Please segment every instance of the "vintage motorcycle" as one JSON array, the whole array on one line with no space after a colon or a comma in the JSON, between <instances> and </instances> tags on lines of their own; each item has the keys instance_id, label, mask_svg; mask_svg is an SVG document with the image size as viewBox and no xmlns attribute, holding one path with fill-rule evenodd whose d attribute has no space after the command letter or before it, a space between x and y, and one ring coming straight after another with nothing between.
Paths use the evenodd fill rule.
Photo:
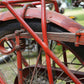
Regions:
<instances>
[{"instance_id":1,"label":"vintage motorcycle","mask_svg":"<svg viewBox=\"0 0 84 84\"><path fill-rule=\"evenodd\" d=\"M0 51L1 53L9 55L10 62L8 62L4 59L5 64L0 64L0 84L75 84L83 84L84 82L84 55L83 57L84 49L84 27L79 24L71 19L65 16L60 14L56 0L2 0L4 1L0 1L0 8L7 8L9 11L4 12L0 13ZM46 8L45 4L49 4L52 3L55 5L55 11L46 10ZM40 5L41 3L41 8L36 6L36 5ZM10 51L6 49L9 47Z\"/></svg>"}]
</instances>

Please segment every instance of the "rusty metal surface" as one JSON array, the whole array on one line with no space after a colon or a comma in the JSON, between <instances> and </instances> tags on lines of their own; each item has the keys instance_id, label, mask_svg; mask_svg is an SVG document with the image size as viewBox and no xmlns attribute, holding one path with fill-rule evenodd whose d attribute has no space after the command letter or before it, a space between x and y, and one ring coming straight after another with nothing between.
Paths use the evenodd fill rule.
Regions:
<instances>
[{"instance_id":1,"label":"rusty metal surface","mask_svg":"<svg viewBox=\"0 0 84 84\"><path fill-rule=\"evenodd\" d=\"M45 12L47 13L47 19L46 17L47 21L48 21L52 22L62 27L68 31L73 32L73 33L79 30L79 29L83 30L84 28L84 27L79 24L73 20L63 15L56 12L49 11ZM31 8L27 10L26 13L26 17L24 18L39 18L40 20L41 16L41 9L39 8ZM15 18L11 13L7 11L8 12L4 12L0 14L0 21L5 21L15 19ZM19 16L21 16L21 15L23 11L23 9L18 9L16 10Z\"/></svg>"},{"instance_id":2,"label":"rusty metal surface","mask_svg":"<svg viewBox=\"0 0 84 84\"><path fill-rule=\"evenodd\" d=\"M54 77L56 77L59 76L63 72L60 68L52 68L52 70L54 74ZM32 72L34 69L35 66L29 66L27 68L24 68L23 72L24 74L23 74L25 78L26 76L28 76L29 73L29 67L31 69ZM71 72L75 73L76 76L77 76L77 78L81 78L84 77L84 72L81 72L79 71L79 72L76 72L74 70L71 70ZM39 66L38 64L37 68L40 72L44 72L46 70L46 67L45 66ZM61 75L60 79L63 79L67 77L67 75L65 73ZM15 83L14 84L17 84L17 82L18 81L16 76ZM81 80L82 82L84 82L84 79ZM67 82L69 80L69 78L67 78ZM58 72L56 73L56 72ZM40 69L39 68L40 68ZM55 72L55 73L54 72Z\"/></svg>"},{"instance_id":3,"label":"rusty metal surface","mask_svg":"<svg viewBox=\"0 0 84 84\"><path fill-rule=\"evenodd\" d=\"M79 44L84 45L84 30L80 31L80 30L76 32L76 46L77 46L81 45Z\"/></svg>"}]
</instances>

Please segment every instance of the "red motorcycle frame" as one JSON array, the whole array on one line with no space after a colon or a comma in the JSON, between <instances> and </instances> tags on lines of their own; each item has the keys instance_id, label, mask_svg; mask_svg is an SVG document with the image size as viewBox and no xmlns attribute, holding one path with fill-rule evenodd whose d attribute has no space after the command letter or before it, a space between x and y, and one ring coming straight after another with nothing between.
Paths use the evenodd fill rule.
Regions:
<instances>
[{"instance_id":1,"label":"red motorcycle frame","mask_svg":"<svg viewBox=\"0 0 84 84\"><path fill-rule=\"evenodd\" d=\"M24 29L28 31L36 41L44 50L46 54L46 59L48 74L49 82L50 84L54 84L52 74L51 67L50 58L52 58L55 62L56 63L60 66L63 71L72 79L75 84L82 84L74 74L68 70L66 66L60 61L48 47L47 33L46 28L46 19L55 23L59 25L67 30L72 32L73 33L74 33L80 29L82 30L83 29L82 26L69 19L68 19L61 15L57 13L55 16L52 12L47 12L47 17L46 14L46 10L45 3L50 3L50 2L54 3L55 7L55 9L58 13L59 12L57 4L58 3L54 0L48 0L50 1L44 0L40 0L42 1L36 0L13 0L15 1L9 0L3 0L5 1L0 1L0 7L3 8L5 7L9 9L8 10L12 13L7 12L9 13L6 13L10 15L8 16L7 17L4 13L3 16L3 18L1 15L2 18L0 18L1 21L4 21L16 18L19 22L23 25ZM16 47L10 51L12 52L16 50L17 50L17 58L18 74L19 78L18 80L18 84L23 84L23 81L22 76L23 78L22 69L22 59L21 59L22 57L20 49L19 50L20 41L19 41L21 37L20 38L20 34L19 36L20 32L16 31L15 34L16 38L15 36L16 40ZM42 27L43 39L44 41L41 40L38 36L31 28L24 20L24 16L26 18L35 18L33 17L41 18ZM27 4L24 8L24 9L21 14L19 14L14 10L12 6L22 6L23 8L24 4L17 4L22 2L32 2L32 4ZM41 11L38 10L38 7L37 10L31 8L31 9L27 11L26 8L29 6L36 5L40 4L41 4ZM11 53L9 52L4 51L4 48L1 46L0 47L1 48L3 53L6 54ZM2 80L0 77L1 82L0 80L1 84L5 84L6 83L2 82ZM62 24L62 20L64 20L65 18L65 23L63 23ZM24 61L26 66L28 66L28 65L25 61L24 59ZM73 26L72 28L70 25L70 24L73 23ZM25 16L26 13L30 14L27 16ZM32 11L38 11L34 13L30 13L32 12L34 12ZM79 36L77 39L77 43L79 40ZM76 29L73 30L73 27ZM66 23L68 21L70 23ZM41 12L42 13L39 13L37 12ZM59 22L58 20L59 18ZM22 31L23 31L22 29L21 33ZM39 2L36 2L37 1Z\"/></svg>"}]
</instances>

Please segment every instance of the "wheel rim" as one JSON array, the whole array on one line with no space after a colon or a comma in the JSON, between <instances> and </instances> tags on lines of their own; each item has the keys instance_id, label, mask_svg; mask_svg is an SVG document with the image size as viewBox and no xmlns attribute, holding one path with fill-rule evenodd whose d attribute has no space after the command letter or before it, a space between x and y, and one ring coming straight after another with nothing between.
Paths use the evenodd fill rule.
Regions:
<instances>
[{"instance_id":1,"label":"wheel rim","mask_svg":"<svg viewBox=\"0 0 84 84\"><path fill-rule=\"evenodd\" d=\"M30 75L32 78L32 75L34 71L35 68L35 73L33 78L32 83L35 84L35 82L39 84L40 83L43 84L43 81L42 83L40 82L44 80L45 83L46 81L46 84L48 83L49 84L47 72L46 62L46 58L45 58L43 50L41 50L42 52L40 52L40 48L36 43L35 41L32 45L31 42L32 44L31 38L30 41L31 41L30 43L28 38L28 43L29 45L27 47L28 51L26 52L28 53L22 52L23 54L24 55L28 54L26 55L28 56L24 56L28 63L29 65L30 66L26 67L30 72L31 73L31 69L32 70L32 74L29 74L27 74L27 78L23 77L24 81L29 80L28 77ZM80 80L83 82L84 82L84 72L82 72L83 70L84 69L82 64L78 62L80 61L77 60L77 57L76 57L69 52L70 49L64 44L61 43L57 41L49 41L49 46L50 48L56 55L68 68L69 69L73 71L70 71L74 73L72 74L75 74L79 79ZM6 74L4 75L7 80L7 83L10 84L10 83L13 84L15 81L15 84L17 84L19 83L16 83L17 79L17 66L16 61L13 60L17 58L11 58L11 63L6 62L6 64L2 65L0 65L1 66L5 69L1 69L3 68L0 69ZM58 65L55 65L57 64L52 61L54 60L51 60L52 66L51 64L52 68L52 71L54 75L53 76L54 83L58 84L62 83L66 84L64 83L70 83L74 82L62 71L63 70L59 68ZM46 71L46 76L45 78L47 79L43 80L45 79L38 78L38 77L38 74L37 77L36 76L36 74L39 70L41 72L39 73L45 73ZM39 52L40 56L43 52L43 56L41 56L40 57L38 63L39 64L35 67L37 59L39 55L36 53ZM8 69L9 73L7 72L5 73L5 71L7 67L5 68L5 66L7 66L11 69ZM23 68L23 74L25 75L24 71L25 69L23 65L24 70ZM43 75L41 74L40 75L42 78L44 74ZM65 53L69 53L69 57L67 54ZM37 46L38 46L38 50L37 51ZM10 77L7 76L10 74ZM32 68L32 67L33 64L33 69L30 68ZM78 61L77 63L74 62ZM33 53L33 55L30 54ZM31 56L35 55L34 56L34 57ZM12 80L9 79L13 78L12 79ZM30 77L30 82L31 80L31 79ZM65 56L67 55L68 57ZM36 79L34 78L37 78L38 79ZM59 44L61 45L58 45ZM79 75L81 76L78 76Z\"/></svg>"}]
</instances>

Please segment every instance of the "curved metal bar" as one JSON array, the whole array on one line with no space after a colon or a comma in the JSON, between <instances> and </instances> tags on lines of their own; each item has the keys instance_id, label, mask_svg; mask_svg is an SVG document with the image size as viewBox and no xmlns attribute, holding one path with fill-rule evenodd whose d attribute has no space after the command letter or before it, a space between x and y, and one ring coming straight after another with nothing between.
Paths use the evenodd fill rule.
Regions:
<instances>
[{"instance_id":1,"label":"curved metal bar","mask_svg":"<svg viewBox=\"0 0 84 84\"><path fill-rule=\"evenodd\" d=\"M4 38L0 40L0 52L4 54L9 54L15 51L15 47L9 51L5 49L3 45L2 44L5 40L6 42L6 38Z\"/></svg>"}]
</instances>

